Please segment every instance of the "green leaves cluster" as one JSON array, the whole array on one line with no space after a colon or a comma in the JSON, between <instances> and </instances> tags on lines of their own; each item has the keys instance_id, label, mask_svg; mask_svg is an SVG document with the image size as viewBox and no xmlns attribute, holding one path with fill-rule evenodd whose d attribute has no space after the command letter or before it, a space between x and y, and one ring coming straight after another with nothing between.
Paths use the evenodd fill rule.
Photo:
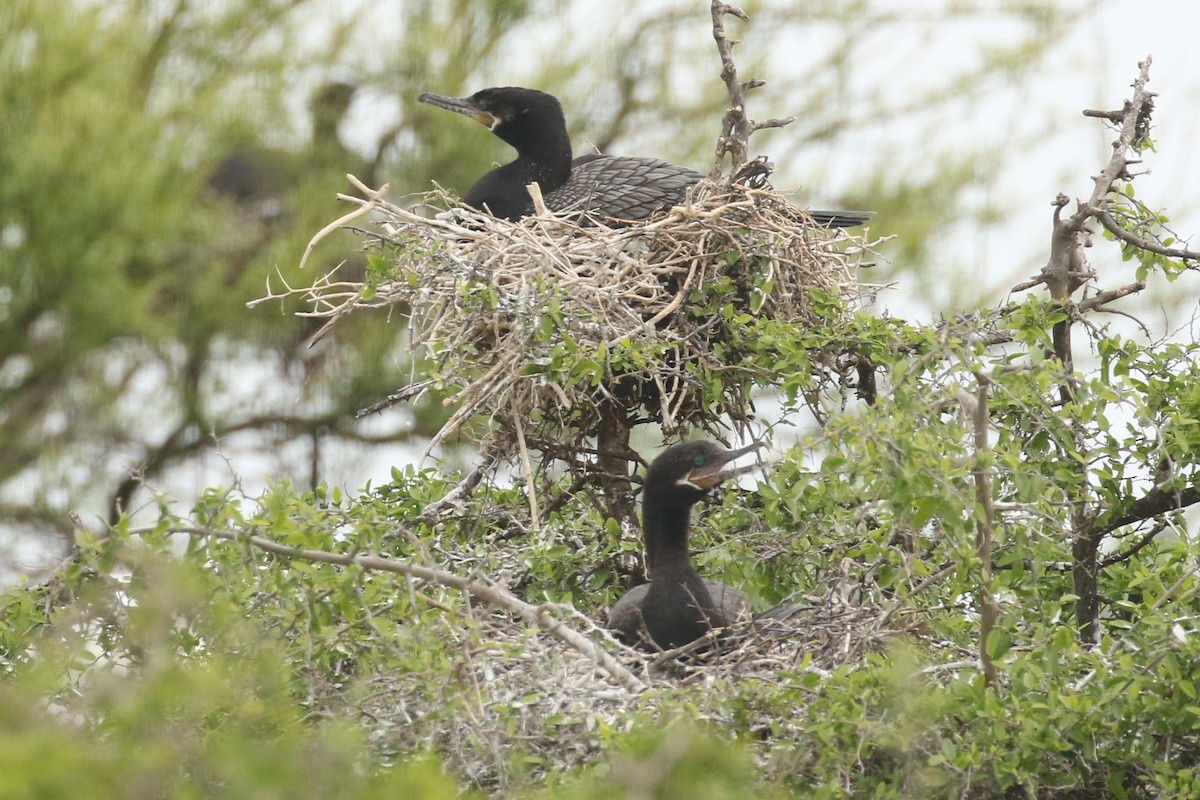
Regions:
<instances>
[{"instance_id":1,"label":"green leaves cluster","mask_svg":"<svg viewBox=\"0 0 1200 800\"><path fill-rule=\"evenodd\" d=\"M698 516L693 543L700 572L740 585L763 607L789 598L817 597L844 581L911 621L889 650L823 674L800 663L769 682L717 677L718 691L662 688L640 703L605 709L554 706L549 691L513 684L507 700L490 702L478 677L491 669L493 692L529 645L495 637L496 619L471 614L459 593L360 570L267 555L245 543L169 533L184 524L263 537L291 546L344 553L378 553L496 579L530 601L569 602L598 619L621 592L613 565L638 542L604 520L585 492L567 498L533 528L525 485L491 486L428 517L424 512L454 488L455 477L430 469L394 470L391 481L352 499L330 488L302 494L281 483L254 501L217 491L202 499L187 522L167 517L153 530L80 541L85 556L51 586L7 595L2 637L11 730L26 724L40 697L52 697L81 730L102 733L100 749L82 734L59 741L66 761L106 774L135 774L156 790L198 781L198 797L228 786L297 785L309 762L375 764L347 786L363 793L419 784L434 798L452 789L424 760L430 750L466 784L489 788L550 786L545 796L604 796L639 779L623 765L673 759L682 767L659 774L657 787L742 785L815 797L872 796L1074 797L1087 792L1128 798L1191 791L1200 742L1194 669L1200 654L1188 607L1197 589L1185 524L1165 513L1166 532L1142 542L1154 522L1114 531L1112 554L1130 554L1101 568L1103 635L1092 650L1077 641L1071 567L1075 502L1085 497L1098 525L1127 513L1149 489L1148 475L1181 492L1195 485L1198 347L1190 344L1150 345L1103 333L1095 339L1096 367L1080 375L1071 404L1058 403L1059 365L1026 350L992 351L977 344L978 319L924 329L858 314L830 315L829 327L790 333L757 316L737 320L743 353L770 353L799 406L804 376L829 368L821 344L836 341L872 362L881 393L874 406L826 405L822 437L790 450L753 491L730 487ZM1001 601L1001 618L986 647L999 668L1000 689L985 689L977 673L978 514L971 471L980 462L991 472L998 513L990 589ZM1034 302L999 311L983 327L1012 324L1014 342L1040 342L1033 332L1062 319L1054 308ZM14 786L41 786L30 768L63 721L42 719L33 728L33 746L4 764ZM987 453L976 452L969 404L982 375L989 381L992 414ZM646 734L664 719L706 719L707 732ZM567 489L568 479L549 477L538 487L542 503ZM171 762L155 742L186 740L185 757ZM749 766L740 738L758 753L762 768ZM269 748L249 748L251 737L267 738ZM506 736L523 744L497 752Z\"/></svg>"},{"instance_id":2,"label":"green leaves cluster","mask_svg":"<svg viewBox=\"0 0 1200 800\"><path fill-rule=\"evenodd\" d=\"M345 432L350 412L395 386L399 373L394 328L353 322L315 358L305 345L315 328L295 316L247 309L244 303L261 295L269 277L299 283L297 264L312 231L328 218L347 171L360 171L359 158L317 146L306 119L287 112L284 94L303 90L296 65L315 71L329 59L304 19L307 3L294 0L223 4L119 2L101 5L65 0L7 3L0 11L0 110L0 360L4 373L0 383L0 484L7 498L0 514L6 532L30 530L54 546L71 535L66 512L104 518L115 504L131 508L138 484L129 471L150 482L164 481L171 468L205 453L229 430L283 440L317 431L328 436ZM251 163L266 189L256 203L219 195L207 183L229 155ZM344 232L327 243L312 262L342 261L359 246ZM274 406L284 394L301 400L285 414Z\"/></svg>"},{"instance_id":3,"label":"green leaves cluster","mask_svg":"<svg viewBox=\"0 0 1200 800\"><path fill-rule=\"evenodd\" d=\"M697 514L693 543L700 572L741 586L762 606L847 590L904 620L880 652L825 670L803 655L766 675L711 669L629 699L612 692L563 701L561 689L581 667L542 633L440 586L261 551L248 537L337 554L377 553L502 583L530 602L570 603L597 621L621 592L619 562L640 549L634 532L604 521L599 498L549 470L534 480L495 481L444 504L460 476L409 467L353 498L323 486L305 493L282 481L254 499L214 488L187 515L134 531L125 519L104 537L74 529L76 556L46 584L12 589L0 601L0 795L60 797L457 797L461 788L536 797L1194 797L1200 740L1194 527L1176 506L1196 493L1200 429L1200 347L1195 343L1147 343L1096 327L1086 334L1094 358L1068 372L1049 355L1054 326L1074 319L1072 309L1034 299L927 327L851 311L827 292L807 294L816 322L800 330L764 313L773 282L771 264L750 258L744 272L698 286L680 316L677 340L586 349L570 333L594 319L566 313L557 286L538 285L518 317L524 334L549 355L530 367L549 382L595 387L613 371L631 374L675 357L702 407L745 414L754 391L777 391L788 419L809 408L820 430L785 453L754 489L728 487ZM214 103L220 64L234 54L228 19L181 48L192 60L157 61L141 21L112 21L96 8L18 2L0 11L4 29L23 32L0 42L0 89L10 124L0 130L0 234L5 254L0 316L13 335L6 340L4 476L18 475L40 456L48 428L16 412L72 409L71 421L110 406L62 391L72 377L110 363L87 357L154 353L170 364L179 341L200 359L214 339L243 331L212 310L215 295L252 284L236 262L202 247L221 214L192 213L201 175L181 167L217 156L192 138L188 104ZM1099 542L1099 636L1092 647L1079 642L1076 560L1079 542ZM461 29L459 43L498 48L488 23L508 22L538 5L498 2ZM362 369L331 392L369 398L383 349L339 354ZM991 476L995 535L990 564L981 563L976 535L984 517L972 470ZM1146 280L1178 278L1182 265L1125 247ZM693 358L685 340L710 320L726 333L708 358ZM980 588L998 598L1001 619L987 641L979 642ZM982 450L969 411L986 387L991 410ZM462 288L481 309L501 301L483 280ZM417 24L471 5L406 7ZM996 662L998 685L986 688L976 668L981 649ZM78 65L41 57L56 50L81 53ZM875 381L872 404L857 400L866 373ZM385 276L369 261L365 297ZM143 56L135 63L106 58L122 48ZM191 403L188 434L208 418ZM205 91L171 94L161 87L194 85ZM442 358L488 357L450 348Z\"/></svg>"}]
</instances>

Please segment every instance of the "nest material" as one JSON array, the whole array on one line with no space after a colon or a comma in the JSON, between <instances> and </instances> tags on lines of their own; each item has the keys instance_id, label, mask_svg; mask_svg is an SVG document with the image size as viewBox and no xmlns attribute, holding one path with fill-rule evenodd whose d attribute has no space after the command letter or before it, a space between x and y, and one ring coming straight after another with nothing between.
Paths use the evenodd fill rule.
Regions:
<instances>
[{"instance_id":1,"label":"nest material","mask_svg":"<svg viewBox=\"0 0 1200 800\"><path fill-rule=\"evenodd\" d=\"M533 772L562 771L588 763L604 748L602 731L626 729L662 691L675 687L708 687L712 695L693 695L694 713L721 726L778 729L787 734L803 731L808 693L796 690L813 675L821 682L836 668L861 666L869 653L882 651L895 637L921 636L923 620L892 613L871 602L849 603L833 588L826 595L809 599L809 608L787 623L741 623L726 630L717 647L684 655L649 654L622 647L623 660L645 683L641 690L619 685L591 660L544 632L537 632L505 614L476 607L467 626L462 619L446 619L447 656L453 661L454 682L439 673L395 672L371 677L363 687L368 697L361 707L378 748L399 756L435 745L445 764L475 787L502 793L509 781L513 748L520 748ZM789 691L789 700L754 701L755 696L778 689ZM726 698L733 693L743 697L743 703L703 702L702 697ZM733 707L759 708L747 718L732 719ZM601 646L614 650L619 646L609 640ZM595 628L588 635L608 639Z\"/></svg>"},{"instance_id":2,"label":"nest material","mask_svg":"<svg viewBox=\"0 0 1200 800\"><path fill-rule=\"evenodd\" d=\"M434 220L385 202L375 192L352 217L374 210L379 217L376 235L387 256L388 272L368 274L365 284L325 277L309 289L293 290L313 304L309 315L337 319L362 307L407 309L415 343L423 346L430 360L429 378L396 396L408 398L430 388L446 392L457 409L431 444L431 448L480 413L509 430L526 426L530 441L562 444L564 428L592 436L599 404L617 402L630 416L640 414L659 422L666 433L685 425L713 429L716 419L745 420L756 373L742 329L747 315L798 327L823 324L809 299L813 290L855 303L864 292L852 273L866 247L862 239L816 226L804 212L773 191L736 185L720 194L704 192L659 218L620 227L542 214L514 224L464 209L442 212ZM721 397L705 396L702 377L723 373ZM428 209L452 205L451 197L435 192L422 201ZM762 365L757 383L769 383L769 365Z\"/></svg>"}]
</instances>

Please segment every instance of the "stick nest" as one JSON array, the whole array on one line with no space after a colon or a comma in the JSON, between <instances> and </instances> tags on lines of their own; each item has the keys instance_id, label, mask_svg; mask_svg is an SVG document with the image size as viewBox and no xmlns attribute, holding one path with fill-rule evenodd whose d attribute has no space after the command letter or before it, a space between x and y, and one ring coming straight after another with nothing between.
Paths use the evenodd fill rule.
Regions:
<instances>
[{"instance_id":1,"label":"stick nest","mask_svg":"<svg viewBox=\"0 0 1200 800\"><path fill-rule=\"evenodd\" d=\"M650 221L616 226L541 213L515 224L454 206L454 199L439 191L423 196L413 211L396 206L359 184L371 199L344 197L361 207L327 227L313 241L353 219L374 212L374 227L361 232L382 252L361 281L339 279L335 270L309 287L270 294L273 298L301 296L313 309L304 314L329 319L322 333L346 315L363 308L392 308L408 313L414 346L420 345L428 359L427 379L404 388L369 412L434 389L457 408L430 445L435 446L477 414L488 417L490 430L515 431L533 445L562 448L565 430L577 436L594 436L599 404L617 402L629 414L658 422L666 434L685 426L715 431L723 419L747 420L751 388L775 379L758 342L746 334L748 321L768 319L786 327L827 325L830 303L814 303L816 296L844 301L840 308L853 308L865 294L853 273L868 245L861 238L819 227L801 210L773 191L742 186L702 189L690 201ZM704 389L715 376L720 390Z\"/></svg>"},{"instance_id":2,"label":"stick nest","mask_svg":"<svg viewBox=\"0 0 1200 800\"><path fill-rule=\"evenodd\" d=\"M741 623L729 629L714 649L682 655L643 653L618 646L596 629L589 633L609 650L616 651L644 683L636 688L617 684L590 659L545 632L538 632L503 613L476 607L467 626L462 619L446 620L442 640L458 644L447 651L457 681L448 681L444 675L419 671L374 675L363 688L368 698L362 707L374 740L383 750L403 755L435 744L447 766L475 787L502 794L512 776L506 758L519 746L535 773L570 770L593 760L603 750L604 730L624 730L661 702L660 691L690 703L689 713L723 728L801 738L807 718L806 700L815 693L800 690L810 680L818 684L839 668L856 668L897 640L923 636L924 617L892 612L870 601L850 602L833 586L826 595L808 598L809 608L787 623ZM688 687L693 694L670 694L670 687Z\"/></svg>"}]
</instances>

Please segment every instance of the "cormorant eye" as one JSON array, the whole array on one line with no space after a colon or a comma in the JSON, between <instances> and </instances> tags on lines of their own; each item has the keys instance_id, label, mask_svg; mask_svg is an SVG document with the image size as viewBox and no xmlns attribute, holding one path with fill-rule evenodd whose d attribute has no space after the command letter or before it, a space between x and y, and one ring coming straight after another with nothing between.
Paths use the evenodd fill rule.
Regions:
<instances>
[{"instance_id":1,"label":"cormorant eye","mask_svg":"<svg viewBox=\"0 0 1200 800\"><path fill-rule=\"evenodd\" d=\"M704 466L706 460L705 460L704 456L700 455L696 455L693 460L696 467Z\"/></svg>"}]
</instances>

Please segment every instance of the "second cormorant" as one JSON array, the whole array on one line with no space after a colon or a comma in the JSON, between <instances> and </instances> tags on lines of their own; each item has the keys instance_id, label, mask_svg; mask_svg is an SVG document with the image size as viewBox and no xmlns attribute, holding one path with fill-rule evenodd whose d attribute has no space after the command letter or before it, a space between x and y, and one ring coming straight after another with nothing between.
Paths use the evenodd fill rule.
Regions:
<instances>
[{"instance_id":1,"label":"second cormorant","mask_svg":"<svg viewBox=\"0 0 1200 800\"><path fill-rule=\"evenodd\" d=\"M727 463L762 446L760 442L731 451L707 441L696 441L673 446L656 458L646 473L643 490L643 530L651 581L632 589L617 602L610 613L609 626L626 643L647 645L665 650L688 644L713 630L750 617L751 608L745 595L720 582L702 579L692 565L688 545L690 509L733 473L721 471Z\"/></svg>"},{"instance_id":2,"label":"second cormorant","mask_svg":"<svg viewBox=\"0 0 1200 800\"><path fill-rule=\"evenodd\" d=\"M688 190L706 177L697 171L655 158L591 154L572 160L572 150L561 105L555 97L540 91L517 87L488 88L462 99L423 92L417 100L473 118L517 150L517 159L486 174L468 191L465 201L473 207L514 222L534 211L526 186L538 181L547 209L554 213L580 212L584 215L623 220L641 220L660 210L682 203ZM853 227L866 221L870 213L811 211L807 213L819 224L834 227Z\"/></svg>"}]
</instances>

